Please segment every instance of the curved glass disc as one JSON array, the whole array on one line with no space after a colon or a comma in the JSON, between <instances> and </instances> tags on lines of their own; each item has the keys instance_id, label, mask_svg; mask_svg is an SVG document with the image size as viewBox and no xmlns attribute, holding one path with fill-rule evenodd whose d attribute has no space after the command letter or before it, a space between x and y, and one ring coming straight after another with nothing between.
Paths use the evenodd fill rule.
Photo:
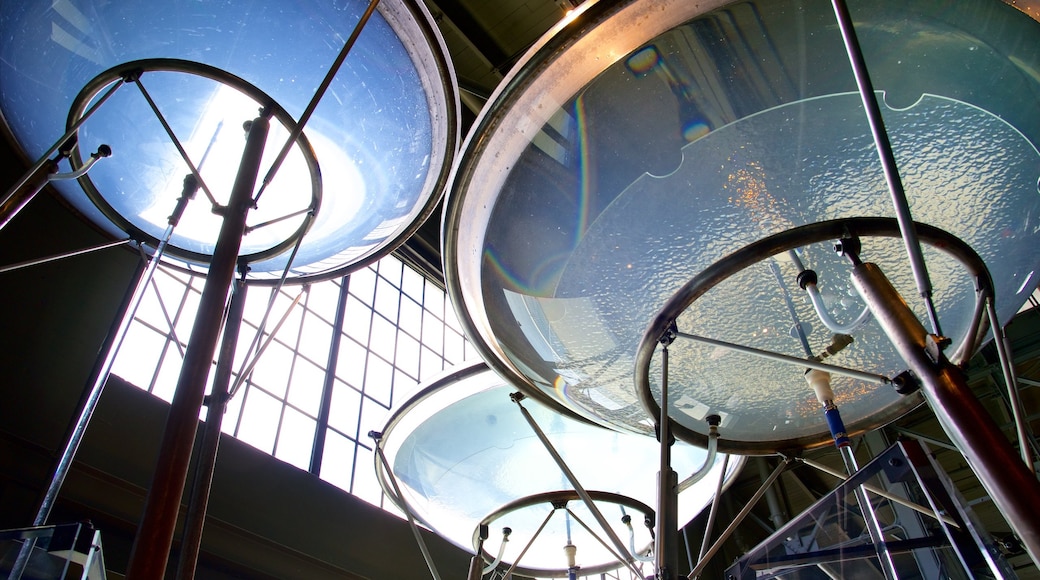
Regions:
<instances>
[{"instance_id":1,"label":"curved glass disc","mask_svg":"<svg viewBox=\"0 0 1040 580\"><path fill-rule=\"evenodd\" d=\"M551 492L574 489L509 396L516 391L482 363L466 367L434 381L393 415L383 434L383 448L405 501L419 519L443 537L468 550L473 550L473 537L479 523L512 502ZM585 490L625 496L656 510L659 447L654 439L605 429L561 415L535 401L525 400L523 404ZM581 526L580 519L610 544L580 499L566 504L576 517L571 519L562 509L555 513L518 565L525 570L567 570L563 549L569 533L582 569L619 567L613 556ZM502 561L512 563L553 509L546 502L504 512L490 523L490 535L483 548L493 557L498 553L503 526L512 528ZM681 526L691 520L710 502L722 468L721 454L705 477L679 493L678 520ZM629 506L597 501L597 506L627 547L630 533L620 520L625 513L632 516L637 551L650 545L650 535L642 523L642 515ZM707 451L679 441L672 449L673 466L682 481L704 463ZM727 482L738 472L743 462L731 458L727 472ZM376 468L385 490L395 496L379 461Z\"/></svg>"},{"instance_id":2,"label":"curved glass disc","mask_svg":"<svg viewBox=\"0 0 1040 580\"><path fill-rule=\"evenodd\" d=\"M848 217L895 217L893 205L829 1L717 2L713 11L679 2L597 3L529 54L522 73L507 79L465 147L447 202L444 236L449 286L457 308L491 364L535 396L598 422L636 432L652 433L651 422L634 389L634 357L642 334L669 298L697 273L756 240L802 225ZM1040 232L1040 113L1035 106L1040 94L1040 23L1000 1L974 0L940 8L930 2L848 2L915 220L946 230L969 245L984 258L996 283L996 303L1002 320L1012 316L1038 283ZM728 449L762 451L826 444L830 435L800 369L679 341L669 375L671 416L693 430L709 412L723 414L722 439ZM803 358L808 355L792 329L801 324L814 355L833 339L796 283L798 269L782 258L729 279L680 318L678 330ZM958 344L967 331L975 299L972 279L951 258L925 249L943 332ZM891 419L920 402L860 381L841 379L835 387L847 426L863 431ZM829 362L888 377L906 368L870 321L853 332L854 343ZM817 270L829 315L847 324L864 309L849 291L847 268L825 251L805 249L807 266ZM900 242L882 242L865 246L863 259L879 263L923 320L924 314Z\"/></svg>"},{"instance_id":3,"label":"curved glass disc","mask_svg":"<svg viewBox=\"0 0 1040 580\"><path fill-rule=\"evenodd\" d=\"M10 131L29 157L36 160L62 135L78 92L105 70L139 60L174 59L218 69L267 94L294 119L300 119L369 3L360 0L232 3L159 3L143 1L50 0L6 3L0 7L0 26L11 33L0 43L0 107ZM321 202L294 262L290 278L326 277L378 258L417 228L435 206L457 143L458 94L441 38L422 4L408 0L382 1L363 29L304 129L320 168ZM114 235L123 230L159 239L179 196L181 180L190 172L148 102L151 98L220 204L226 201L243 147L242 123L256 117L261 103L227 84L178 71L144 72L138 85L124 84L78 133L79 157L86 158L101 144L108 144L115 154L98 162L87 177L110 208L98 209L74 180L56 183L60 192L77 210ZM301 165L301 152L296 147L262 195L243 243L243 254L262 253L293 237L311 207L312 177ZM211 215L211 203L200 193L172 237L170 252L190 267L203 269L215 242L220 221ZM279 277L291 253L283 249L250 264L253 279ZM289 134L278 126L269 137L260 179L264 178Z\"/></svg>"}]
</instances>

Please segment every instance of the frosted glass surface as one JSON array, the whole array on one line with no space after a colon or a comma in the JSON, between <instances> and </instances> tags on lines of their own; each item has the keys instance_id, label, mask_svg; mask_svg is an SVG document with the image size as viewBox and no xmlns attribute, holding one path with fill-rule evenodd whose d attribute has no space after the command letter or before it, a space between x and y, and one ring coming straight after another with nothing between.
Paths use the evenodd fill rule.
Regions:
<instances>
[{"instance_id":1,"label":"frosted glass surface","mask_svg":"<svg viewBox=\"0 0 1040 580\"><path fill-rule=\"evenodd\" d=\"M524 64L530 74L509 80L479 123L484 136L463 146L464 163L449 194L445 232L450 284L456 306L497 369L556 405L616 428L650 434L653 424L634 391L634 357L641 337L655 315L680 287L710 265L756 240L806 224L841 218L896 216L829 2L736 2L696 16L682 3L667 4L679 20L652 38L625 24L637 13L652 23L660 3L632 2L600 18L598 27L565 29L550 50L532 53ZM1040 24L1000 1L969 1L938 7L932 2L852 2L850 6L915 220L949 231L979 252L996 280L998 310L1006 320L1037 286L1040 155L1040 75ZM800 368L681 340L673 346L669 383L672 418L701 433L705 414L721 413L723 440L769 449L826 443L830 434ZM797 285L794 263L781 255L733 277L696 302L677 322L681 331L805 358L806 354L791 330L803 324L813 353L819 353L832 338ZM931 247L925 250L943 332L958 344L964 336L974 304L973 281L956 262ZM874 427L921 401L862 381L838 378L834 386L846 425L854 432ZM848 269L825 244L801 250L807 266L817 271L827 308L838 321L851 322L864 307L848 284ZM890 377L906 368L872 320L854 332L854 344L828 362ZM899 240L865 239L862 259L878 263L923 320L923 311Z\"/></svg>"},{"instance_id":2,"label":"frosted glass surface","mask_svg":"<svg viewBox=\"0 0 1040 580\"><path fill-rule=\"evenodd\" d=\"M211 66L236 76L272 97L295 120L301 116L368 4L359 0L282 2L271 0L250 3L51 0L0 4L0 27L9 32L0 43L0 103L6 123L29 158L35 160L63 134L75 96L96 76L114 66L143 59L178 59ZM457 100L442 45L424 10L407 1L388 1L370 19L304 130L321 166L322 204L296 260L293 276L321 276L358 262L373 259L430 213L455 147ZM102 143L111 145L115 155L98 163L88 176L119 219L111 220L94 205L74 180L57 184L63 196L91 220L116 235L125 223L153 238L161 236L189 170L138 89L131 84L121 88L78 133L84 159ZM220 203L226 202L244 144L242 123L255 117L261 106L239 91L212 80L180 72L145 73L140 79ZM296 148L264 194L248 222L252 227L309 208L312 184ZM219 225L201 191L173 236L173 251L188 261L204 262L212 251ZM291 236L305 219L298 215L275 225L251 231L244 239L242 254L260 253ZM287 251L276 257L251 263L253 278L276 277L287 262ZM261 179L288 136L278 125L269 137Z\"/></svg>"},{"instance_id":3,"label":"frosted glass surface","mask_svg":"<svg viewBox=\"0 0 1040 580\"><path fill-rule=\"evenodd\" d=\"M432 383L395 413L384 433L384 448L405 500L417 516L439 534L470 551L478 523L510 502L540 494L574 489L508 395L516 391L483 364L477 364ZM636 500L656 511L659 446L652 438L605 429L569 418L529 399L522 402L585 490L618 494ZM558 509L520 563L524 569L567 569L562 548L567 542L568 527L572 543L578 547L578 563L584 568L609 565L615 559L576 521ZM553 508L545 502L505 514L493 522L484 549L493 556L498 553L503 526L513 529L503 560L511 564ZM705 478L680 492L678 518L681 526L695 517L711 500L722 466L721 454ZM651 540L640 512L609 502L596 503L627 547L630 533L620 520L625 513L632 516L637 549L647 548ZM707 451L679 441L673 448L673 467L682 481L704 463ZM567 504L577 517L596 530L600 530L584 503L577 499ZM727 480L737 473L743 462L731 458ZM383 469L376 467L389 490Z\"/></svg>"}]
</instances>

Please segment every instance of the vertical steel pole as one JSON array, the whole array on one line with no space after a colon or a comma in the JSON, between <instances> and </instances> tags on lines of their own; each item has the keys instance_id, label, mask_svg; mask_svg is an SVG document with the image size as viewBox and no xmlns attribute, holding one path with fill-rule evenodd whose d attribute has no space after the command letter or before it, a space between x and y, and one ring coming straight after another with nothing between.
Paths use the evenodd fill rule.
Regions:
<instances>
[{"instance_id":1,"label":"vertical steel pole","mask_svg":"<svg viewBox=\"0 0 1040 580\"><path fill-rule=\"evenodd\" d=\"M131 580L153 580L164 577L175 530L208 376L221 329L220 324L235 271L248 211L252 204L252 196L269 128L268 113L250 123L246 145L216 244L166 424L156 467L148 493L142 518L131 554L126 577Z\"/></svg>"},{"instance_id":2,"label":"vertical steel pole","mask_svg":"<svg viewBox=\"0 0 1040 580\"><path fill-rule=\"evenodd\" d=\"M247 294L248 287L242 279L234 283L231 300L229 305L214 378L210 394L203 438L195 463L195 472L182 535L176 578L183 580L192 580L195 576L219 445L223 418L229 397L228 393Z\"/></svg>"},{"instance_id":3,"label":"vertical steel pole","mask_svg":"<svg viewBox=\"0 0 1040 580\"><path fill-rule=\"evenodd\" d=\"M671 445L670 420L668 404L668 347L674 340L676 335L671 328L662 340L661 410L658 425L658 433L660 440L660 466L658 476L658 497L657 532L655 540L655 556L656 576L658 580L673 580L678 577L678 554L679 550L677 506L678 500L678 476L671 466Z\"/></svg>"},{"instance_id":4,"label":"vertical steel pole","mask_svg":"<svg viewBox=\"0 0 1040 580\"><path fill-rule=\"evenodd\" d=\"M868 263L854 264L852 279L854 285L901 356L921 381L922 392L945 432L967 461L992 499L1021 541L1035 564L1040 565L1040 484L1034 472L1025 465L971 390L962 371L949 362L899 294L876 265Z\"/></svg>"}]
</instances>

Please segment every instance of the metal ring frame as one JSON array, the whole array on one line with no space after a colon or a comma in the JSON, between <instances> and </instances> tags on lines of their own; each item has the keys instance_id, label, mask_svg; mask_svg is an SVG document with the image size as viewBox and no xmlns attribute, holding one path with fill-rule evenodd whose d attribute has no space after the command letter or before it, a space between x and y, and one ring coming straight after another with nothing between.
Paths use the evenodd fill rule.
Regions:
<instances>
[{"instance_id":1,"label":"metal ring frame","mask_svg":"<svg viewBox=\"0 0 1040 580\"><path fill-rule=\"evenodd\" d=\"M473 548L487 562L493 562L494 556L482 548L479 536L481 527L488 526L496 520L512 512L544 503L554 505L574 501L579 502L583 501L576 490L562 490L535 494L507 503L484 518L473 532ZM640 512L653 524L656 520L656 512L644 503L629 497L609 492L589 490L588 494L593 500L619 505ZM513 570L514 574L536 577L567 577L567 569L554 570L536 569L517 566ZM608 572L624 566L626 562L618 561L615 565L607 564L581 568L581 575L593 575Z\"/></svg>"},{"instance_id":2,"label":"metal ring frame","mask_svg":"<svg viewBox=\"0 0 1040 580\"><path fill-rule=\"evenodd\" d=\"M67 126L72 127L99 93L116 82L125 82L128 78L139 77L148 72L167 72L188 74L208 79L232 88L250 97L263 107L269 109L276 120L291 133L297 122L274 99L258 88L241 78L224 70L197 62L178 59L157 58L132 61L115 66L101 73L85 85L73 101L67 121ZM268 249L242 256L243 261L250 263L271 258L285 252L304 236L311 226L320 207L322 195L322 184L319 166L314 151L306 137L302 132L296 142L307 165L311 182L311 206L298 229L290 237ZM153 246L158 243L158 239L142 230L121 215L111 206L87 174L80 177L78 181L91 202L114 224L136 240ZM187 250L170 244L168 248L169 253L185 261L208 264L211 255ZM84 164L79 150L76 146L70 154L70 163L74 169ZM198 274L197 271L175 265L173 266L190 274Z\"/></svg>"},{"instance_id":3,"label":"metal ring frame","mask_svg":"<svg viewBox=\"0 0 1040 580\"><path fill-rule=\"evenodd\" d=\"M635 360L635 386L641 403L650 417L660 417L660 407L650 391L649 371L652 359L660 339L676 319L700 297L733 275L776 254L803 246L838 239L844 236L877 237L899 237L901 233L895 218L869 218L865 217L833 220L804 225L769 236L746 246L717 261L694 277L673 296L657 314L641 339ZM957 260L975 277L978 302L992 298L992 279L986 266L975 250L955 236L936 227L921 223L915 223L921 241L947 253ZM923 402L923 397L916 392L913 403L872 416L871 420L847 425L851 436L872 430L897 418ZM752 442L731 441L720 437L718 444L719 452L755 455L772 453L785 450ZM676 437L689 443L704 447L708 437L672 420L669 426ZM788 440L790 449L805 449L822 446L832 442L830 434L825 433L817 437L807 436ZM977 338L974 333L969 332L955 351L967 358L974 352ZM976 316L982 309L975 308Z\"/></svg>"}]
</instances>

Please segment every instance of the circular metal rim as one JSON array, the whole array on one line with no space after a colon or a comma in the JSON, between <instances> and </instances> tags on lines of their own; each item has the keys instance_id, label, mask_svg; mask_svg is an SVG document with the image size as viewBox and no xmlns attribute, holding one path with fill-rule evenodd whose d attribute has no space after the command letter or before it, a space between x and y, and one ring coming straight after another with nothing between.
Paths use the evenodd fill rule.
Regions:
<instances>
[{"instance_id":1,"label":"circular metal rim","mask_svg":"<svg viewBox=\"0 0 1040 580\"><path fill-rule=\"evenodd\" d=\"M424 207L406 228L383 244L378 250L348 264L324 272L293 277L294 282L309 283L341 277L373 264L398 248L420 228L439 208L458 154L461 140L461 102L455 68L449 57L449 51L433 17L423 2L404 0L402 3L408 11L412 23L416 24L433 58L432 64L423 59L421 63L435 69L440 82L440 88L446 101L442 111L445 116L444 154L440 170L433 180L427 180L431 192ZM393 8L388 2L381 2L377 9L382 14ZM386 17L388 24L392 27L401 20ZM269 285L275 285L278 280L262 281ZM426 87L426 95L432 92ZM434 144L438 142L434 134Z\"/></svg>"},{"instance_id":2,"label":"circular metal rim","mask_svg":"<svg viewBox=\"0 0 1040 580\"><path fill-rule=\"evenodd\" d=\"M411 397L399 408L392 413L379 436L380 440L375 443L381 446L383 441L394 429L400 422L407 412L432 396L447 385L462 381L471 376L486 371L489 367L483 362L477 362L466 365L461 368L450 370L430 380L429 384ZM374 456L376 478L384 494L401 510L411 514L416 520L432 530L437 528L421 517L411 512L403 498L397 495L392 486L388 481L385 468L377 452Z\"/></svg>"},{"instance_id":3,"label":"circular metal rim","mask_svg":"<svg viewBox=\"0 0 1040 580\"><path fill-rule=\"evenodd\" d=\"M544 503L552 504L561 502L582 501L576 490L560 490L531 495L505 504L481 520L473 534L473 543L474 551L487 562L492 562L496 558L481 547L479 536L481 527L488 526L497 519L514 511ZM635 499L615 493L591 490L586 490L591 500L617 504L641 512L652 521L656 521L656 512L650 507ZM521 575L537 577L567 577L568 569L542 569L517 566L513 572ZM599 574L615 570L625 565L624 561L619 560L615 565L607 564L581 568L582 574Z\"/></svg>"},{"instance_id":4,"label":"circular metal rim","mask_svg":"<svg viewBox=\"0 0 1040 580\"><path fill-rule=\"evenodd\" d=\"M148 72L163 72L182 73L202 77L230 87L250 97L272 112L272 116L290 132L296 127L296 122L277 102L263 91L238 76L218 68L201 63L179 59L156 58L131 61L112 67L96 76L84 86L74 99L65 125L69 129L78 122L93 100L101 91L117 82L126 82L126 78L136 78ZM311 208L299 227L290 237L266 250L240 256L241 261L250 263L281 255L306 234L320 208L322 193L321 173L314 151L305 135L301 133L296 143L303 155L311 177ZM143 231L114 209L97 188L87 172L77 180L91 202L114 224L140 243L154 246L160 242L157 238ZM183 249L171 243L166 246L170 254L186 261L208 265L211 255ZM78 145L71 150L70 161L75 169L83 164ZM197 275L202 273L170 264L178 269Z\"/></svg>"},{"instance_id":5,"label":"circular metal rim","mask_svg":"<svg viewBox=\"0 0 1040 580\"><path fill-rule=\"evenodd\" d=\"M464 285L459 272L459 225L474 219L467 206L472 200L458 197L458 191L470 189L477 163L467 163L463 161L473 158L479 161L485 154L500 155L487 137L500 129L516 103L567 52L574 52L576 44L595 51L595 42L585 38L592 32L617 37L597 30L604 23L617 24L631 19L640 21L639 34L625 38L626 51L611 50L607 58L595 58L600 65L595 74L584 74L590 79L627 53L679 22L703 14L726 4L728 0L711 0L700 4L680 0L663 0L614 2L602 0L588 0L575 9L574 18L563 20L544 35L522 56L494 91L473 125L459 153L451 174L442 217L441 244L443 254L445 285L460 324L479 354L491 368L507 379L526 395L571 418L616 429L615 425L606 424L580 414L544 392L524 373L511 363L503 348L482 331L480 322L472 317L465 301ZM556 94L544 99L553 103ZM558 84L554 75L553 84Z\"/></svg>"},{"instance_id":6,"label":"circular metal rim","mask_svg":"<svg viewBox=\"0 0 1040 580\"><path fill-rule=\"evenodd\" d=\"M775 234L752 243L717 261L699 273L675 293L658 312L640 340L635 363L635 383L637 394L646 412L657 421L661 414L660 406L650 392L649 374L651 362L659 340L675 320L699 298L712 288L737 273L778 253L806 245L837 239L847 235L866 237L901 237L901 232L896 218L869 218L865 217L833 220L808 224ZM977 295L991 300L993 284L987 267L975 251L960 239L936 227L916 222L917 233L921 241L947 253L956 259L975 277ZM718 440L718 451L722 453L760 455L820 447L834 442L829 432L818 436L805 436L776 441L772 444L727 440L722 433ZM923 396L918 392L907 396L905 403L867 420L846 424L849 437L878 428L905 414L923 403ZM671 431L677 438L701 447L707 444L707 436L678 423L669 416ZM962 352L965 345L975 338L966 335L957 351Z\"/></svg>"}]
</instances>

